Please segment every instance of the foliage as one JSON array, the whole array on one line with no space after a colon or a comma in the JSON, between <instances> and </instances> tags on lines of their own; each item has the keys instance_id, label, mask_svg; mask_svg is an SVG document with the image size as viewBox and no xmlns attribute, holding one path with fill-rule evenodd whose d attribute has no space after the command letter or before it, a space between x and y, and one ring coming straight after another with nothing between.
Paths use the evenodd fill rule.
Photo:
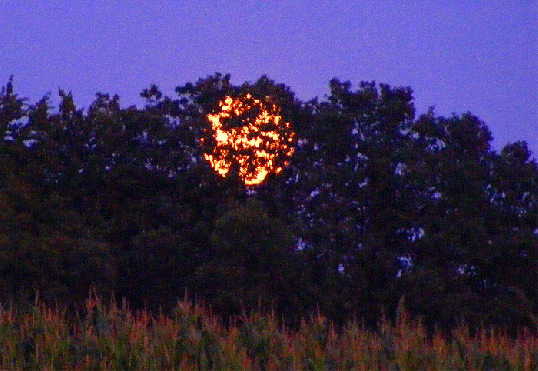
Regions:
<instances>
[{"instance_id":1,"label":"foliage","mask_svg":"<svg viewBox=\"0 0 538 371\"><path fill-rule=\"evenodd\" d=\"M330 94L322 100L299 101L289 87L264 77L235 87L229 75L216 74L176 88L177 97L164 96L155 84L144 90L145 108L121 107L119 97L99 92L87 110L77 109L71 92L58 91L61 100L57 112L51 109L48 95L32 106L14 92L12 77L0 93L0 301L23 306L39 292L45 302L74 303L84 297L89 287L128 298L134 308L170 310L185 292L211 306L216 313L225 317L260 308L273 308L290 328L301 329L301 320L322 313L339 327L358 317L372 330L383 315L395 320L399 298L405 296L408 311L421 318L427 330L452 328L463 318L473 330L483 325L500 325L513 335L521 328L538 328L538 164L525 142L508 143L499 153L492 150L488 126L472 113L444 117L436 116L433 110L416 118L411 88L363 82L354 91L350 82L329 81ZM249 97L271 105L289 126L281 128L292 141L293 157L285 159L257 187L244 185L236 168L221 178L203 156L212 153L211 124L207 116L215 113L225 97ZM240 125L235 116L226 125Z\"/></svg>"}]
</instances>

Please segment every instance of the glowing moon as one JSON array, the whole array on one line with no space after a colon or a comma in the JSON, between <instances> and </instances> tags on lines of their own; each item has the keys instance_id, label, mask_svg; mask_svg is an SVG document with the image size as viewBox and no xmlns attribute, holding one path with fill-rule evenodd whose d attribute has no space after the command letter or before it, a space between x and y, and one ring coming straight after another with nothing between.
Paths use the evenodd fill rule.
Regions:
<instances>
[{"instance_id":1,"label":"glowing moon","mask_svg":"<svg viewBox=\"0 0 538 371\"><path fill-rule=\"evenodd\" d=\"M211 125L211 134L214 144L211 153L205 153L204 157L218 174L224 177L229 172L233 165L237 166L240 179L247 185L255 185L261 183L269 173L280 173L288 162L284 159L290 157L294 151L292 144L295 134L291 131L289 122L284 122L280 114L280 109L277 105L270 103L264 103L248 94L242 100L228 96L224 100L219 102L220 111L206 116Z\"/></svg>"}]
</instances>

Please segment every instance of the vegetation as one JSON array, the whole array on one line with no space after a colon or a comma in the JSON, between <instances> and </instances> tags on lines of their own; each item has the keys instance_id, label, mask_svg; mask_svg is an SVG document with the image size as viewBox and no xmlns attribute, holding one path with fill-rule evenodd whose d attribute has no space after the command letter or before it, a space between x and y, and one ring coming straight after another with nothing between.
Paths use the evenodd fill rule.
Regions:
<instances>
[{"instance_id":1,"label":"vegetation","mask_svg":"<svg viewBox=\"0 0 538 371\"><path fill-rule=\"evenodd\" d=\"M11 309L0 309L0 369L93 370L352 370L516 370L529 371L538 369L538 334L527 331L520 332L516 338L511 338L501 331L481 330L472 336L466 324L460 324L448 337L437 331L430 336L420 321L411 321L402 309L394 325L384 318L376 331L368 331L358 321L350 321L339 332L327 318L319 314L301 322L299 330L293 331L281 325L273 312L265 315L258 312L234 317L227 326L205 308L185 300L178 301L171 317L161 314L154 316L145 310L131 311L124 300L119 308L113 300L107 307L93 291L83 308L69 321L65 310L47 307L37 300L29 313L19 313Z\"/></svg>"},{"instance_id":2,"label":"vegetation","mask_svg":"<svg viewBox=\"0 0 538 371\"><path fill-rule=\"evenodd\" d=\"M79 323L77 332L57 312L38 308L33 316L12 319L9 309L4 314L7 337L25 336L19 341L7 340L5 361L21 367L27 349L32 358L41 353L42 345L56 344L82 365L87 361L113 368L115 350L125 355L129 336L140 336L140 344L154 336L165 341L157 332L187 325L182 338L205 342L207 351L234 354L234 362L277 362L257 348L274 351L288 340L293 355L278 355L279 362L324 362L381 362L374 357L361 361L350 344L363 343L378 355L387 350L383 340L395 345L386 362L402 357L397 347L421 341L419 355L435 366L436 349L477 368L487 360L482 348L489 338L476 336L472 350L435 336L430 340L420 340L424 331L413 322L386 328L387 335L372 333L382 318L396 322L398 303L403 296L411 318L420 318L427 332L449 332L464 320L472 334L483 326L497 326L516 339L524 328L535 331L538 325L538 165L525 141L507 144L499 153L491 149L491 135L485 123L470 113L439 118L432 110L416 118L411 89L363 82L354 91L350 83L332 79L328 97L301 102L288 87L263 76L254 83L233 86L228 75L217 74L177 88L175 97L165 97L155 85L142 91L147 106L121 108L119 97L100 93L87 109L76 108L72 94L60 90L60 106L54 111L47 95L33 105L16 93L10 79L0 94L0 301L22 311L32 305L37 291L44 303L70 307L83 301L92 285L98 292L127 298L134 312L123 312L106 321L117 324L117 342L93 332L100 326ZM232 165L224 177L214 171L206 156L215 152L208 115L215 114L226 97L247 97L269 103L288 126L270 128L269 138L290 138L289 158L275 158L276 167L283 171L268 174L258 186L244 184L231 152L222 154ZM180 326L173 317L151 319L150 313L170 313L187 289L191 300L204 301L219 318L227 319L253 309L272 310L294 334L281 331L272 318L255 315L245 320L254 331L257 321L268 322L260 331L275 337L270 345L248 345L238 326L223 334L217 318L203 317L203 324L215 326L205 332L199 323ZM177 348L151 341L149 352L169 353L170 364L210 362ZM344 334L302 344L324 315L337 328L348 328ZM528 335L509 349L517 353L502 359L525 366L525 349L536 349ZM416 335L404 334L408 343L398 343L396 333L415 325ZM230 115L227 127L237 127L244 120ZM146 368L161 360L134 358ZM65 340L37 345L45 335ZM37 334L28 335L33 321L41 323ZM54 329L47 327L39 316L53 318ZM113 306L101 316L115 316ZM494 334L503 348L504 335ZM142 326L132 334L131 325ZM256 163L268 163L267 156Z\"/></svg>"}]
</instances>

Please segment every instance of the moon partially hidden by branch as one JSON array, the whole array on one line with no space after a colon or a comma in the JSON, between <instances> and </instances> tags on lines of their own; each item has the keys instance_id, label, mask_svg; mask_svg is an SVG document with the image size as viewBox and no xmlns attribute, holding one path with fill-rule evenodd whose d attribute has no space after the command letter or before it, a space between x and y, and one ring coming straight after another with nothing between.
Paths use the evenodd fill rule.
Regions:
<instances>
[{"instance_id":1,"label":"moon partially hidden by branch","mask_svg":"<svg viewBox=\"0 0 538 371\"><path fill-rule=\"evenodd\" d=\"M233 165L237 166L239 178L247 185L256 185L261 183L269 173L280 173L288 163L287 159L294 153L292 145L295 134L290 128L290 124L282 119L280 108L275 104L262 102L248 94L243 99L233 98L227 95L219 104L220 111L206 115L211 125L211 134L214 145L209 153L205 153L204 157L218 174L224 177L228 174ZM206 144L203 139L201 144Z\"/></svg>"}]
</instances>

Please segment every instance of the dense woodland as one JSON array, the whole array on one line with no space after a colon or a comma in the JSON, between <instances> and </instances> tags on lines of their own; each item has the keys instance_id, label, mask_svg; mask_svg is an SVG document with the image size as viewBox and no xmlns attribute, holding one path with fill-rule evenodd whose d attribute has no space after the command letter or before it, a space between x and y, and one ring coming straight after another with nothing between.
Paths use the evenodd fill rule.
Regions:
<instances>
[{"instance_id":1,"label":"dense woodland","mask_svg":"<svg viewBox=\"0 0 538 371\"><path fill-rule=\"evenodd\" d=\"M37 291L42 300L69 305L83 301L92 285L99 294L126 298L132 307L167 311L183 296L203 302L225 318L254 308L271 308L290 326L320 311L337 324L357 318L374 327L382 316L394 317L399 303L427 325L448 329L463 319L472 326L538 327L538 164L525 142L509 143L499 153L491 148L492 136L486 124L470 113L440 118L432 109L416 118L411 88L364 82L354 88L350 83L332 79L328 96L306 102L297 99L291 89L264 76L254 83L233 86L228 75L217 74L176 88L177 96L165 97L156 85L143 90L146 106L121 108L119 97L100 93L89 107L77 108L72 93L60 90L60 106L52 108L49 95L34 104L16 93L11 78L0 93L0 302L21 305L34 300ZM241 97L247 94L260 99L271 97L295 132L294 153L281 173L269 175L261 185L245 186L235 170L222 178L203 158L212 145L201 145L209 130L208 116L225 96Z\"/></svg>"}]
</instances>

